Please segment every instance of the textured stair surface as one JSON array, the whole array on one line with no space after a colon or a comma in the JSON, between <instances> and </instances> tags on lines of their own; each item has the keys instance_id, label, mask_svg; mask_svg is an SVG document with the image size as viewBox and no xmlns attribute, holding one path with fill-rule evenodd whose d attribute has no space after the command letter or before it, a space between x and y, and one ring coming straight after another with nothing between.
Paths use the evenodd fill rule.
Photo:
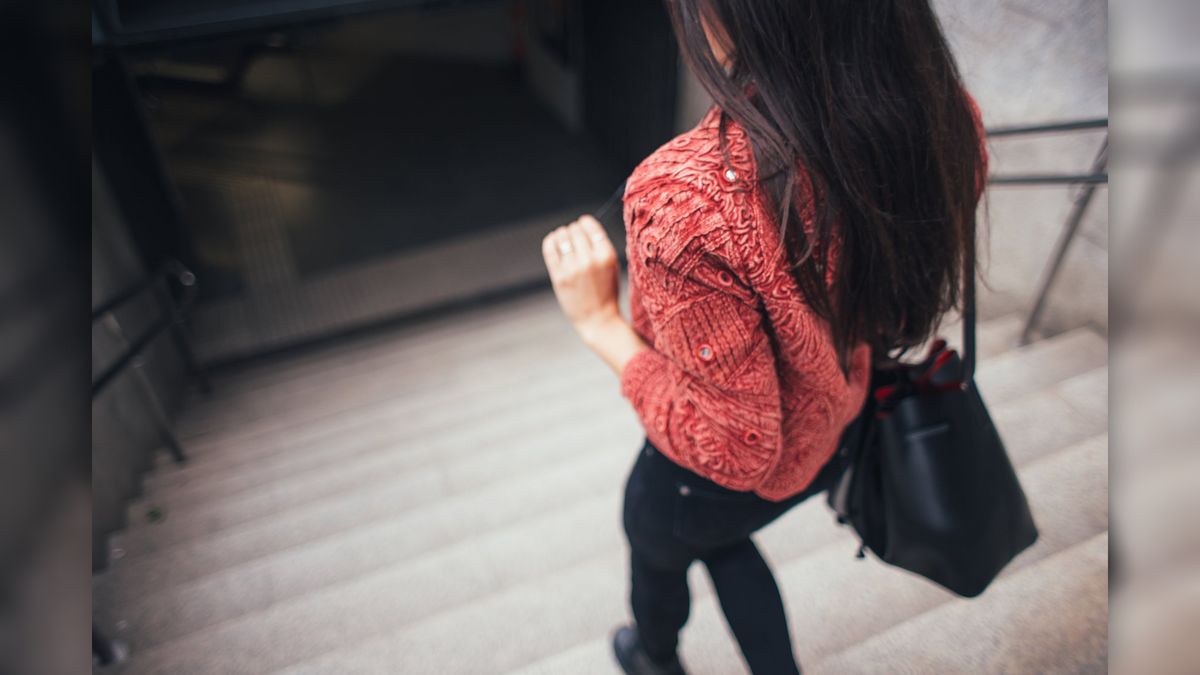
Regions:
<instances>
[{"instance_id":1,"label":"textured stair surface","mask_svg":"<svg viewBox=\"0 0 1200 675\"><path fill-rule=\"evenodd\" d=\"M580 345L547 292L227 373L217 379L212 399L196 398L178 424L190 461L181 467L162 463L146 481L145 495L130 507L131 526L113 539L118 559L95 579L95 616L133 648L123 673L615 673L608 632L628 617L626 547L620 527L620 492L644 436L607 366ZM1006 315L981 323L978 381L1031 501L1042 536L980 598L965 600L872 557L858 561L853 531L836 525L822 495L798 506L757 535L783 587L798 657L817 672L1100 672L1105 662L1107 501L1107 344L1100 335L1080 329L1014 349L1019 317ZM691 568L694 608L683 638L683 658L696 674L746 672L700 564Z\"/></svg>"},{"instance_id":2,"label":"textured stair surface","mask_svg":"<svg viewBox=\"0 0 1200 675\"><path fill-rule=\"evenodd\" d=\"M909 673L1101 673L1107 671L1108 535L1104 532L1011 577L993 592L979 597L976 601L955 600L902 624L820 664L817 674L880 672ZM963 649L961 645L987 645L986 649Z\"/></svg>"},{"instance_id":3,"label":"textured stair surface","mask_svg":"<svg viewBox=\"0 0 1200 675\"><path fill-rule=\"evenodd\" d=\"M920 578L881 565L870 555L871 563L853 560L854 544L839 542L795 562L781 565L778 556L772 555L789 610L795 651L802 664L822 663L825 657L923 611L953 603L965 603L965 612L973 612L974 600L962 600ZM1107 531L1107 446L1103 435L1037 461L1020 472L1042 535L1036 544L1016 558L980 598L1009 597L1000 601L1015 604L1023 591L1012 589L1010 578L1028 574L1025 568L1038 569L1043 558ZM705 587L704 599L696 603L684 634L684 653L690 672L711 674L745 672L741 658L729 637L714 599ZM599 638L519 670L525 675L536 673L613 673L607 640ZM943 670L907 670L903 659L889 667L877 664L840 670L831 660L831 672L863 673L872 672L1054 672L1050 670ZM990 620L988 610L979 610L978 619L996 635L1026 635L1029 627ZM990 656L988 643L962 642L958 648L964 658ZM1033 648L1050 650L1066 648L1053 635L1033 644ZM1091 613L1089 630L1107 624L1107 613ZM909 645L916 654L935 645L928 640ZM1104 672L1068 667L1069 672ZM948 642L941 640L935 647L942 650ZM978 644L980 653L976 655L971 645ZM1073 655L1063 665L1075 664ZM1104 631L1092 638L1103 639ZM1023 620L1038 618L1031 614Z\"/></svg>"}]
</instances>

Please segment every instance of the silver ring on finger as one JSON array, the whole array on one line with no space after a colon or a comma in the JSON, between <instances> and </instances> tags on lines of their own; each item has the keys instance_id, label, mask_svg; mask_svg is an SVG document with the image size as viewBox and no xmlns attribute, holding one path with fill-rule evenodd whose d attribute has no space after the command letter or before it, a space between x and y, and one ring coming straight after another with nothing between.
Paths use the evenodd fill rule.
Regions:
<instances>
[{"instance_id":1,"label":"silver ring on finger","mask_svg":"<svg viewBox=\"0 0 1200 675\"><path fill-rule=\"evenodd\" d=\"M570 253L573 249L573 247L569 241L561 241L558 245L558 249L560 253L565 254Z\"/></svg>"}]
</instances>

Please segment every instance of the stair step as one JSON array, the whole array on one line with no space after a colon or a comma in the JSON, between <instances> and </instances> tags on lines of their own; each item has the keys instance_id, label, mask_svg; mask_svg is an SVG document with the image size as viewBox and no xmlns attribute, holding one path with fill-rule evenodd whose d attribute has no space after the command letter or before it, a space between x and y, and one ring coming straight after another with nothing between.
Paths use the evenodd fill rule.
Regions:
<instances>
[{"instance_id":1,"label":"stair step","mask_svg":"<svg viewBox=\"0 0 1200 675\"><path fill-rule=\"evenodd\" d=\"M824 656L846 648L917 613L955 596L923 578L881 564L873 558L868 571L866 561L853 559L853 547L847 547L829 560L800 561L783 569L779 580L787 591L786 605L793 608L793 635L799 636L795 649L802 663L816 663ZM1019 471L1040 533L1039 541L1019 555L1002 573L1008 575L1063 548L1107 530L1107 440L1100 442L1086 442L1043 458ZM832 579L838 580L838 587L849 590L830 594L822 591ZM701 644L717 639L714 632L709 640L700 639ZM710 624L723 632L719 621Z\"/></svg>"},{"instance_id":2,"label":"stair step","mask_svg":"<svg viewBox=\"0 0 1200 675\"><path fill-rule=\"evenodd\" d=\"M591 418L597 410L618 405L628 414L627 406L616 392L603 387L590 387L576 395L566 396L551 391L536 399L523 400L492 412L488 424L463 424L455 420L431 420L424 418L413 424L378 424L379 429L362 430L332 450L326 442L316 441L295 444L287 450L233 464L192 467L171 486L153 485L142 498L131 503L134 507L198 504L226 499L318 471L353 470L355 464L384 461L384 455L412 454L414 462L432 454L444 458L456 457L477 449L513 442L523 434L545 433L547 417L580 415L585 410Z\"/></svg>"},{"instance_id":3,"label":"stair step","mask_svg":"<svg viewBox=\"0 0 1200 675\"><path fill-rule=\"evenodd\" d=\"M253 663L255 671L266 671L310 658L295 672L426 672L423 666L441 664L436 672L502 672L604 634L624 615L625 575L616 492L604 499L575 505L537 521L433 551L389 568L227 621L141 652L135 672L229 672L236 664ZM849 644L845 628L863 629L853 621L858 611L835 617L846 598L861 605L866 587L888 595L890 623L875 626L876 631L945 600L947 593L907 574L852 559L853 540L843 536L816 550L809 549L780 567L780 580L789 593L789 606L801 607L815 579L834 587L824 619L797 632L830 653ZM1022 472L1046 538L1012 565L1013 570L1051 552L1048 547L1090 534L1073 510L1042 506L1041 497L1066 495L1093 510L1107 508L1103 474L1080 463L1079 450L1070 449L1042 459ZM495 628L498 616L538 640L520 640ZM708 630L702 618L690 633L724 629L715 615ZM338 626L328 626L313 617L339 616ZM719 632L699 643L729 639ZM810 512L819 512L821 503L810 499ZM712 602L698 603L697 618ZM257 640L243 641L245 634L255 635Z\"/></svg>"},{"instance_id":4,"label":"stair step","mask_svg":"<svg viewBox=\"0 0 1200 675\"><path fill-rule=\"evenodd\" d=\"M380 367L371 373L339 382L332 382L288 395L278 394L285 408L245 412L246 406L230 405L212 419L213 430L203 436L183 441L190 458L201 462L222 455L242 453L264 443L287 442L296 436L348 424L345 417L357 417L386 410L409 414L442 409L454 413L454 403L461 397L495 397L497 392L516 388L535 382L547 387L563 376L595 376L606 372L607 367L575 339L563 335L505 349L487 356L461 354L451 357L433 356L418 366Z\"/></svg>"},{"instance_id":5,"label":"stair step","mask_svg":"<svg viewBox=\"0 0 1200 675\"><path fill-rule=\"evenodd\" d=\"M395 391L418 393L429 387L435 388L453 384L455 379L445 376L464 370L463 363L477 370L504 370L506 365L543 355L547 356L567 352L585 352L565 318L544 314L519 318L511 327L504 321L485 331L469 332L460 339L448 343L412 344L401 342L382 346L379 353L314 376L287 380L267 389L227 393L219 389L207 403L187 411L177 423L182 441L203 447L211 437L219 437L231 430L253 430L276 423L279 415L295 415L297 408L313 409L316 416L391 394Z\"/></svg>"},{"instance_id":6,"label":"stair step","mask_svg":"<svg viewBox=\"0 0 1200 675\"><path fill-rule=\"evenodd\" d=\"M407 558L424 546L443 545L512 521L498 517L493 501L520 499L531 504L511 510L514 520L560 504L570 504L575 497L568 482L580 482L582 494L618 492L640 439L640 428L633 422L609 441L588 433L586 442L553 440L543 448L567 456L566 461L528 460L542 450L535 445L495 453L489 466L470 458L460 466L468 486L480 488L472 493L403 510L387 497L392 487L347 494L342 505L320 504L279 515L276 519L244 527L154 554L127 557L97 579L97 606L113 607L130 626L130 636L146 631L139 644L247 612L267 601L262 591L251 591L273 579L271 600L280 600ZM1013 460L1018 466L1057 448L1104 431L1104 419L1078 415L1053 388L994 408L995 422L1013 451ZM781 522L793 522L786 528L764 530L761 540L780 556L794 557L809 538L820 538L830 517L823 503L817 511L792 510ZM278 580L299 569L308 571L303 584L287 585ZM1026 423L1039 414L1056 414L1056 425ZM162 617L176 617L172 628L154 628ZM556 488L533 497L525 493L546 484ZM499 480L511 473L510 484L527 488L514 490ZM521 468L546 464L546 468L522 473ZM805 538L790 535L803 529ZM1059 386L1071 389L1071 380ZM349 561L331 564L331 558Z\"/></svg>"},{"instance_id":7,"label":"stair step","mask_svg":"<svg viewBox=\"0 0 1200 675\"><path fill-rule=\"evenodd\" d=\"M162 467L146 478L147 491L159 494L182 493L197 485L245 475L259 469L278 468L321 455L330 458L352 456L358 448L393 442L418 443L426 439L488 426L495 420L545 424L545 417L538 417L539 410L597 400L620 400L617 383L608 368L592 362L575 362L555 377L520 383L514 380L501 383L487 382L446 395L424 398L419 402L409 399L399 399L349 412L317 424L297 426L287 431L264 434L240 451L220 451L190 459L186 465Z\"/></svg>"},{"instance_id":8,"label":"stair step","mask_svg":"<svg viewBox=\"0 0 1200 675\"><path fill-rule=\"evenodd\" d=\"M203 633L394 571L420 564L420 558L450 553L502 534L537 543L534 533L550 512L580 516L581 547L605 542L598 520L602 502L619 524L619 509L611 505L642 436L607 367L581 347L548 293L487 313L409 329L401 335L375 336L343 349L318 352L220 377L216 396L183 416L191 462L180 468L166 467L148 481L148 497L137 504L138 517L151 505L166 509L168 519L158 524L141 523L115 539L127 555L97 580L97 608L120 611L129 624L129 638L142 653L165 651L195 631ZM1106 385L1106 373L1087 370L1105 362L1107 345L1097 334L1081 329L1005 354L1020 318L1009 315L980 324L980 387L1018 464L1094 432L1105 413L1094 389ZM792 560L850 534L843 528L830 528L828 509L812 500L810 508L796 508L760 537L779 560ZM545 419L569 419L572 408L589 410L596 425L584 445L576 441L581 429L543 429ZM547 577L568 573L578 561L550 556ZM541 435L522 443L522 432Z\"/></svg>"},{"instance_id":9,"label":"stair step","mask_svg":"<svg viewBox=\"0 0 1200 675\"><path fill-rule=\"evenodd\" d=\"M925 579L879 562L873 554L862 560L855 559L856 540L832 543L810 554L781 564L769 547L763 547L775 566L789 616L795 651L801 664L816 663L918 614L959 598ZM1107 531L1107 436L1101 436L1050 455L1019 471L1041 534L1037 543L1018 556L980 598L988 597L1008 578L1054 554ZM690 672L696 675L746 672L746 668L711 592L698 592L693 583L693 610L681 639L681 652ZM521 669L521 675L540 673L611 673L607 636L599 626L591 642L574 646ZM898 659L888 668L847 672L906 672ZM966 670L924 670L915 672L998 672ZM609 618L612 625L621 621L623 614Z\"/></svg>"},{"instance_id":10,"label":"stair step","mask_svg":"<svg viewBox=\"0 0 1200 675\"><path fill-rule=\"evenodd\" d=\"M296 428L322 424L350 410L411 398L428 408L442 397L453 398L463 386L477 385L478 376L490 373L495 377L529 381L535 374L521 372L524 361L536 368L560 357L574 364L585 360L594 369L603 366L580 346L573 332L561 317L550 314L490 329L470 339L457 341L458 351L397 342L388 354L386 344L376 349L385 351L359 363L351 362L338 373L321 373L320 380L290 380L268 391L254 391L248 397L222 393L204 409L190 411L179 420L178 431L192 460L224 452L244 453L243 447L259 445L273 433L295 434ZM981 356L986 356L982 346L1011 340L1011 319L1007 317L980 325ZM571 373L563 364L548 363L547 378L554 379L548 369ZM462 373L474 373L469 382L463 381ZM447 377L447 363L452 374L459 377ZM162 463L167 470L174 465Z\"/></svg>"},{"instance_id":11,"label":"stair step","mask_svg":"<svg viewBox=\"0 0 1200 675\"><path fill-rule=\"evenodd\" d=\"M155 491L202 480L211 475L236 473L257 463L278 463L299 449L338 454L349 444L392 438L409 438L444 432L449 428L467 426L497 417L520 414L523 410L532 415L546 399L575 398L592 391L607 391L619 397L616 379L602 362L580 352L569 358L550 358L538 367L519 369L502 376L482 370L455 388L391 398L326 416L299 419L294 415L278 428L263 429L237 437L230 436L199 453L188 447L189 459L186 465L162 465L146 478L147 488Z\"/></svg>"},{"instance_id":12,"label":"stair step","mask_svg":"<svg viewBox=\"0 0 1200 675\"><path fill-rule=\"evenodd\" d=\"M273 397L277 389L293 389L313 382L317 383L376 358L393 354L399 348L415 351L434 349L441 345L452 348L463 344L477 346L479 339L495 332L499 325L507 330L525 328L528 335L542 337L539 321L547 321L553 328L566 326L553 293L548 289L494 302L463 312L454 312L400 328L367 333L311 350L242 365L235 370L221 372L212 377L218 393L217 399L198 394L189 404L189 413L195 412L199 418L213 405L219 407L226 401L239 397L250 403ZM977 330L981 358L988 352L989 336L999 334L1005 338L995 343L1006 349L1012 345L1022 320L1018 304L992 293L987 299L1002 306L994 319L982 316ZM620 277L622 307L628 307L627 277ZM958 332L957 323L951 318L940 332L951 335ZM1005 330L997 331L995 326L1003 326Z\"/></svg>"},{"instance_id":13,"label":"stair step","mask_svg":"<svg viewBox=\"0 0 1200 675\"><path fill-rule=\"evenodd\" d=\"M1097 368L1107 363L1107 341L1093 330L1081 328L1007 352L978 367L976 378L979 390L987 404L992 405Z\"/></svg>"},{"instance_id":14,"label":"stair step","mask_svg":"<svg viewBox=\"0 0 1200 675\"><path fill-rule=\"evenodd\" d=\"M590 442L627 439L639 433L637 423L623 414L619 398L610 396L589 406L567 399L563 411L567 418L583 420L575 427L556 425L542 431L544 419L534 419L526 412L522 418L511 416L493 427L463 428L437 436L365 448L358 457L306 457L302 460L325 460L312 467L272 481L259 470L250 474L257 480L241 491L229 492L227 483L215 483L217 488L226 488L226 493L208 488L214 483L202 483L175 499L152 496L131 504L131 526L113 537L114 545L124 548L127 554L158 550L311 503L376 488L407 493L407 504L416 505L473 488L503 475L532 470L577 453L581 435ZM161 519L151 523L146 515L153 509L159 510ZM245 484L247 477L234 481L234 487ZM516 423L511 431L503 428L510 422Z\"/></svg>"},{"instance_id":15,"label":"stair step","mask_svg":"<svg viewBox=\"0 0 1200 675\"><path fill-rule=\"evenodd\" d=\"M338 561L330 551L322 562L340 569L346 577L340 584L307 586L311 568L263 569L261 575L231 577L229 581L246 581L244 588L208 588L215 584L201 584L188 590L192 602L161 604L159 616L147 611L137 618L143 630L130 642L135 649L190 635L225 618L228 603L213 602L213 594L238 590L240 602L253 596L258 607L232 609L244 619L225 623L216 630L217 634L241 631L241 625L277 621L281 627L295 623L299 616L337 616L340 631L369 634L374 625L393 625L437 613L445 606L465 603L501 587L532 581L544 572L565 568L620 548L619 497L611 493L581 500L565 508L548 511L507 528L413 555L382 568L378 561L388 553L378 552L373 560ZM303 648L311 656L343 645L340 638L333 642L311 642ZM354 575L363 568L375 568L374 573ZM552 548L543 546L547 539L558 543ZM175 611L184 610L191 617L180 617Z\"/></svg>"},{"instance_id":16,"label":"stair step","mask_svg":"<svg viewBox=\"0 0 1200 675\"><path fill-rule=\"evenodd\" d=\"M539 541L560 539L544 515L531 515L514 523L471 538L439 540L430 525L414 519L372 528L353 536L290 550L283 555L256 561L159 592L118 598L105 597L105 604L123 608L119 615L108 618L128 622L131 642L137 647L146 647L281 602L433 551L418 546L474 547L480 539L498 538L536 548ZM621 547L620 540L609 537L611 527L619 535L620 491L614 488L622 472L628 472L629 460L611 469L607 488L596 496L587 491L571 502L539 512L575 514L570 534L561 540L571 545L571 551L586 549L597 553ZM778 555L789 558L850 533L828 526L833 520L824 504L812 499L784 516L789 528L765 531L762 540ZM550 567L570 564L559 548L539 553L535 562ZM453 532L443 532L442 537L453 536Z\"/></svg>"},{"instance_id":17,"label":"stair step","mask_svg":"<svg viewBox=\"0 0 1200 675\"><path fill-rule=\"evenodd\" d=\"M1023 397L1013 402L987 405L1013 463L1019 465L1044 454L1049 449L1064 447L1095 435L1108 428L1107 407L1107 367L1102 367L1065 380L1048 388ZM1085 385L1089 395L1080 397L1081 385Z\"/></svg>"},{"instance_id":18,"label":"stair step","mask_svg":"<svg viewBox=\"0 0 1200 675\"><path fill-rule=\"evenodd\" d=\"M162 492L170 485L200 482L213 475L234 476L257 462L279 466L287 465L292 456L299 453L311 459L311 454L352 452L357 442L368 443L375 438L401 437L425 429L437 429L438 425L470 423L522 405L526 394L535 399L540 395L575 395L593 388L614 388L613 379L601 363L578 347L563 364L553 365L544 378L534 372L515 375L511 363L499 371L510 376L501 383L487 380L484 370L470 378L471 384L460 384L454 389L439 395L428 391L327 417L281 418L273 421L277 428L241 431L239 436L224 439L220 446L201 453L198 448L188 448L192 459L183 467L166 466L146 479L147 492ZM1036 381L1016 378L1015 382L1002 382L1004 396L1013 396L1036 389L1036 383L1052 381L1045 376ZM980 364L979 379L990 402L998 400L990 394L989 380L997 380L989 363ZM514 377L522 378L514 393L504 389L504 383L512 387ZM1037 345L1024 350L1036 357L1041 347ZM345 446L350 438L355 440L349 450ZM1104 363L1101 356L1092 365Z\"/></svg>"},{"instance_id":19,"label":"stair step","mask_svg":"<svg viewBox=\"0 0 1200 675\"><path fill-rule=\"evenodd\" d=\"M993 358L1018 347L1017 341L1024 324L1024 316L1020 313L1010 313L977 323L976 332L976 353L978 363ZM935 335L946 339L949 344L961 352L962 334L961 321L955 316L950 318L935 331Z\"/></svg>"},{"instance_id":20,"label":"stair step","mask_svg":"<svg viewBox=\"0 0 1200 675\"><path fill-rule=\"evenodd\" d=\"M209 578L218 586L223 578L251 573L263 564L272 570L303 568L311 561L317 561L309 570L315 582L331 577L335 580L347 573L341 565L328 566L328 560L344 557L351 573L358 570L356 564L399 559L499 528L591 495L614 490L631 465L638 446L636 437L606 444L577 443L578 458L405 511L396 511L393 501L406 498L383 489L352 494L331 502L294 509L262 522L255 522L162 551L123 558L95 577L96 606L110 606L130 618L130 634L138 629L132 618L143 604L174 587Z\"/></svg>"},{"instance_id":21,"label":"stair step","mask_svg":"<svg viewBox=\"0 0 1200 675\"><path fill-rule=\"evenodd\" d=\"M547 289L492 303L464 312L454 312L399 328L371 332L282 357L249 362L217 374L213 381L219 398L198 395L190 402L189 409L203 410L226 397L239 396L252 399L278 388L289 388L294 384L319 380L339 370L384 354L392 354L400 345L412 345L412 349L421 350L437 344L451 344L478 339L479 335L499 325L519 325L531 320L553 317L564 321L553 293Z\"/></svg>"},{"instance_id":22,"label":"stair step","mask_svg":"<svg viewBox=\"0 0 1200 675\"><path fill-rule=\"evenodd\" d=\"M114 536L114 543L128 554L157 550L337 494L397 480L413 484L413 504L437 497L441 493L428 489L447 476L453 489L471 471L492 478L544 464L555 454L567 452L578 434L590 435L612 426L606 421L623 417L626 404L610 392L598 391L599 395L583 394L580 401L561 397L532 415L508 416L486 427L460 428L431 438L362 448L343 457L328 453L281 455L278 465L270 464L233 474L224 482L187 483L161 497L156 495L134 502L130 508L130 528ZM1029 444L1022 434L1055 432L1066 442L1080 438L1078 427L1092 428L1104 415L1107 369L1098 369L1041 392L1042 403L996 408L994 414L1006 417L996 421L1016 462ZM539 431L546 418L561 415L573 416L584 410L590 425L580 430L561 426L544 433ZM166 518L152 523L145 515L153 508ZM1040 425L1038 420L1057 419L1056 425ZM506 443L521 447L519 453L507 448ZM536 440L521 445L522 435ZM1072 414L1087 406L1082 417ZM516 431L502 431L512 423ZM515 461L524 455L529 461ZM478 447L491 448L480 453Z\"/></svg>"},{"instance_id":23,"label":"stair step","mask_svg":"<svg viewBox=\"0 0 1200 675\"><path fill-rule=\"evenodd\" d=\"M1108 533L1100 534L997 583L995 588L974 599L957 599L893 628L820 663L814 672L825 675L873 672L954 673L1108 673L1107 642L1108 606Z\"/></svg>"},{"instance_id":24,"label":"stair step","mask_svg":"<svg viewBox=\"0 0 1200 675\"><path fill-rule=\"evenodd\" d=\"M390 480L373 489L362 489L316 501L302 508L278 513L276 521L240 523L206 537L204 541L184 542L168 534L179 525L169 514L160 524L143 526L151 533L164 532L163 539L127 540L123 534L113 538L116 546L125 548L126 557L106 573L120 587L130 589L133 599L142 597L147 589L160 590L158 584L184 583L205 571L193 561L208 561L210 573L306 543L306 538L321 539L393 516L400 503L412 503L418 495L409 492L406 480ZM1107 426L1100 411L1082 414L1060 395L1055 387L1017 401L992 407L993 417L1016 464L1040 454L1094 434ZM567 443L538 446L535 442L512 453L529 457L541 447L548 453L577 450L574 437ZM624 452L640 443L641 430L631 415L614 432L629 434ZM498 480L527 465L514 461L484 472L491 479ZM561 475L570 468L570 460L563 466L550 462L549 471ZM471 459L458 460L462 473L474 470ZM1036 423L1040 416L1052 416L1057 422L1052 425ZM435 490L439 487L417 481L418 489ZM1061 385L1067 392L1079 389L1069 380ZM1086 400L1104 402L1103 392ZM1104 381L1093 373L1078 377ZM611 454L620 463L621 450ZM1087 390L1096 389L1101 385L1093 382ZM143 547L141 555L130 554ZM594 447L622 447L599 444Z\"/></svg>"},{"instance_id":25,"label":"stair step","mask_svg":"<svg viewBox=\"0 0 1200 675\"><path fill-rule=\"evenodd\" d=\"M597 639L575 646L549 657L510 672L510 675L559 675L565 673L571 673L575 675L622 675L623 671L613 655L610 639ZM695 666L688 662L688 673L695 673Z\"/></svg>"},{"instance_id":26,"label":"stair step","mask_svg":"<svg viewBox=\"0 0 1200 675\"><path fill-rule=\"evenodd\" d=\"M163 509L163 504L155 500L156 495L167 492L168 486L202 486L209 476L219 474L238 485L255 485L254 480L270 477L277 478L279 472L295 471L301 468L331 464L339 459L341 454L352 455L379 448L385 441L372 434L348 445L330 444L326 436L335 434L326 433L306 444L293 437L292 442L282 444L285 449L240 457L235 461L218 469L214 465L190 466L178 472L173 478L167 477L148 486L149 498L133 504L134 513L130 520L135 525L130 531L116 536L114 544L120 548L152 550L156 546L139 544L145 537L139 535L139 522L142 532L164 532L165 546L187 538L195 529L201 532L214 531L252 518L257 515L272 513L282 509L288 502L280 497L284 488L279 488L248 498L245 502L213 506L225 515L201 512L192 517L208 524L189 529L185 524L164 528L161 523L150 523L136 515L150 508ZM332 432L364 426L385 438L403 436L401 429L354 417L340 420ZM508 400L489 391L489 396L477 400L483 405ZM1005 391L1010 397L1020 393L1022 381L1018 381L1007 386ZM984 387L992 371L986 365L980 369L980 378ZM265 469L259 474L245 469L256 462L261 462ZM597 387L579 386L572 391L593 392ZM529 420L535 428L542 425L542 416ZM389 410L387 417L392 420L405 418ZM622 403L617 395L606 397L615 405ZM537 407L527 406L521 410L528 417L528 411ZM1033 356L1037 356L1036 348L1027 348ZM468 409L467 415L479 412ZM414 442L421 443L422 439L417 437ZM354 466L345 471L355 471ZM428 423L429 416L422 418Z\"/></svg>"}]
</instances>

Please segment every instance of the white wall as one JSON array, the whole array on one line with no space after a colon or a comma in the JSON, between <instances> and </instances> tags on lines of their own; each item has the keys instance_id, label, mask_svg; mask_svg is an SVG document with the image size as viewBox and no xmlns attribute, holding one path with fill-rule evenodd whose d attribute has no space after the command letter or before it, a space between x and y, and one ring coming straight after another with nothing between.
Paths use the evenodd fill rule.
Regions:
<instances>
[{"instance_id":1,"label":"white wall","mask_svg":"<svg viewBox=\"0 0 1200 675\"><path fill-rule=\"evenodd\" d=\"M935 2L967 85L979 103L988 126L1108 116L1107 4L1102 0L1007 0L985 3ZM990 218L989 260L985 278L997 293L991 295L1000 312L1006 309L1026 310L1030 305L1078 188L1049 187L991 188L987 205ZM1108 326L1108 190L1100 188L1054 288L1043 326L1049 334L1084 324ZM989 145L992 173L1084 173L1090 168L1104 133L1092 133L995 140Z\"/></svg>"}]
</instances>

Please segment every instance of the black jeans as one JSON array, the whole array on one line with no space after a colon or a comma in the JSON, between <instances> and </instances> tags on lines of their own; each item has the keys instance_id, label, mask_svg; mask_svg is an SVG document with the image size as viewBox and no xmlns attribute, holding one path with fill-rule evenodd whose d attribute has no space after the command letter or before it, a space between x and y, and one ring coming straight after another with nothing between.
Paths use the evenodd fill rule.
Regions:
<instances>
[{"instance_id":1,"label":"black jeans","mask_svg":"<svg viewBox=\"0 0 1200 675\"><path fill-rule=\"evenodd\" d=\"M626 483L623 524L631 547L631 607L640 639L651 658L666 664L676 653L679 632L687 620L691 604L686 571L695 559L706 565L728 623L753 674L758 675L777 673L798 674L782 600L772 572L749 536L807 498L832 486L848 462L839 452L823 467L809 487L784 501L775 503L748 492L738 492L721 486L678 465L661 454L647 439Z\"/></svg>"}]
</instances>

